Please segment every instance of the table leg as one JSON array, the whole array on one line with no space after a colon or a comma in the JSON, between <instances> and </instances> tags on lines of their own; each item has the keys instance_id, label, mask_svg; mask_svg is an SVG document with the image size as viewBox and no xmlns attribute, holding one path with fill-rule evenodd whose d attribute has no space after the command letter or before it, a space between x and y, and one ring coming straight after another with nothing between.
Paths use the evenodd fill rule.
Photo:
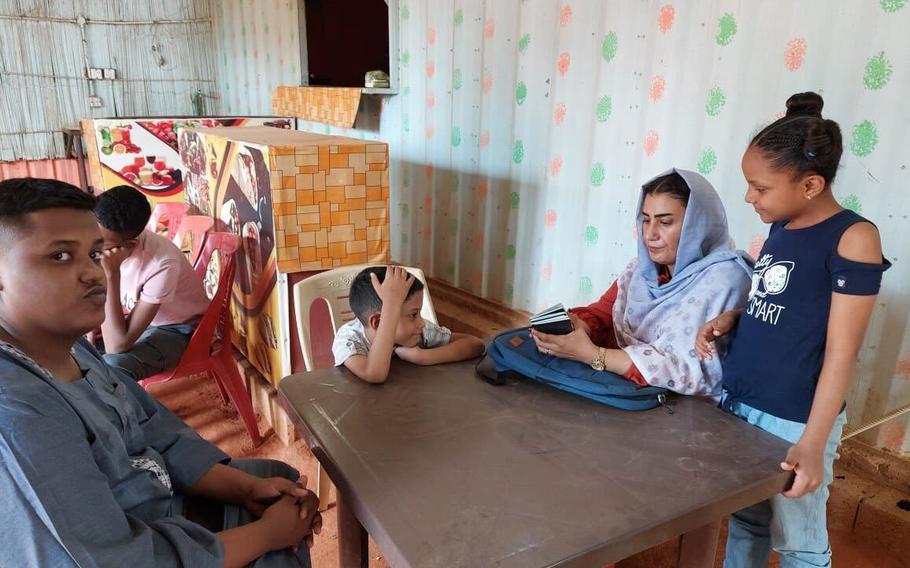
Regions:
<instances>
[{"instance_id":1,"label":"table leg","mask_svg":"<svg viewBox=\"0 0 910 568\"><path fill-rule=\"evenodd\" d=\"M77 164L80 183L80 187L84 192L89 190L85 164L85 157L83 153L83 144L81 131L77 131L78 133L73 135L73 140L74 148L77 160Z\"/></svg>"},{"instance_id":2,"label":"table leg","mask_svg":"<svg viewBox=\"0 0 910 568\"><path fill-rule=\"evenodd\" d=\"M721 522L717 521L713 523L700 527L682 535L679 542L679 552L677 568L713 568L715 564L715 558Z\"/></svg>"},{"instance_id":3,"label":"table leg","mask_svg":"<svg viewBox=\"0 0 910 568\"><path fill-rule=\"evenodd\" d=\"M347 498L336 488L336 507L338 519L339 563L340 568L368 568L369 563L368 550L368 537L367 533L354 514L349 506Z\"/></svg>"}]
</instances>

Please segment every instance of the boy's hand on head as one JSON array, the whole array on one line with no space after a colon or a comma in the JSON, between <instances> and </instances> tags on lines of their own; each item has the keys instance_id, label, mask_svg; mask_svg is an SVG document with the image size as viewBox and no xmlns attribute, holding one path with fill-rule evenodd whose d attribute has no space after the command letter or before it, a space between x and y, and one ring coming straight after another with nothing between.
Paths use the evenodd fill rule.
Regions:
<instances>
[{"instance_id":1,"label":"boy's hand on head","mask_svg":"<svg viewBox=\"0 0 910 568\"><path fill-rule=\"evenodd\" d=\"M106 276L110 277L115 274L119 274L120 267L123 261L130 256L131 252L130 250L123 247L113 247L104 250L101 259L101 264Z\"/></svg>"},{"instance_id":2,"label":"boy's hand on head","mask_svg":"<svg viewBox=\"0 0 910 568\"><path fill-rule=\"evenodd\" d=\"M790 448L785 459L781 464L781 468L786 471L791 471L795 472L795 478L791 487L782 493L786 497L796 499L817 490L823 481L824 447L816 448L800 443L798 443Z\"/></svg>"},{"instance_id":3,"label":"boy's hand on head","mask_svg":"<svg viewBox=\"0 0 910 568\"><path fill-rule=\"evenodd\" d=\"M727 311L709 321L700 328L697 334L695 344L696 352L699 358L703 360L711 360L716 352L715 339L729 333L735 326L738 319L734 311Z\"/></svg>"},{"instance_id":4,"label":"boy's hand on head","mask_svg":"<svg viewBox=\"0 0 910 568\"><path fill-rule=\"evenodd\" d=\"M388 266L386 272L384 280L380 283L376 274L371 274L371 279L373 286L384 305L388 304L399 305L403 304L407 297L414 280L414 276L410 275L405 269L399 266Z\"/></svg>"}]
</instances>

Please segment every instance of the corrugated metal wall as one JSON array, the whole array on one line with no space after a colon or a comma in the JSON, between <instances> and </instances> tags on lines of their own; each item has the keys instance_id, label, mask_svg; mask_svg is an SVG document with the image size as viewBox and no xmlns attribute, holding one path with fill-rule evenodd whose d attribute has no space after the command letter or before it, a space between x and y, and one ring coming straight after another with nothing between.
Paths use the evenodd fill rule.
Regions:
<instances>
[{"instance_id":1,"label":"corrugated metal wall","mask_svg":"<svg viewBox=\"0 0 910 568\"><path fill-rule=\"evenodd\" d=\"M910 278L908 219L910 215L908 152L910 137L910 52L905 35L910 26L910 8L904 0L849 2L770 0L657 1L453 0L403 0L399 16L401 44L401 92L386 100L379 118L377 103L362 113L367 128L346 130L305 123L300 127L390 142L394 257L484 296L530 310L559 301L584 304L602 294L635 251L632 216L639 183L672 165L703 171L723 195L736 243L756 254L768 230L742 200L745 186L738 161L752 133L784 111L784 102L791 93L818 89L826 98L825 114L841 122L846 150L834 192L845 205L862 212L879 225L887 254L892 261L861 357L848 411L853 426L910 401L910 295L903 284ZM872 431L866 439L892 451L910 452L906 418ZM279 4L265 19L290 17Z\"/></svg>"},{"instance_id":2,"label":"corrugated metal wall","mask_svg":"<svg viewBox=\"0 0 910 568\"><path fill-rule=\"evenodd\" d=\"M67 182L79 186L80 182L78 166L78 162L74 159L48 159L46 160L25 160L13 162L0 162L0 181L10 179L24 177L33 177L55 179Z\"/></svg>"},{"instance_id":3,"label":"corrugated metal wall","mask_svg":"<svg viewBox=\"0 0 910 568\"><path fill-rule=\"evenodd\" d=\"M76 126L81 117L181 115L193 113L191 94L198 90L209 96L217 95L212 31L208 0L160 0L155 2L122 0L0 0L0 160L37 159L63 156L63 148L60 127ZM115 68L118 79L113 81L87 81L84 76L85 63L92 67ZM99 96L104 104L99 108L89 108L88 97L92 94ZM215 111L214 99L205 99L210 113ZM79 17L86 19L84 27L79 24Z\"/></svg>"}]
</instances>

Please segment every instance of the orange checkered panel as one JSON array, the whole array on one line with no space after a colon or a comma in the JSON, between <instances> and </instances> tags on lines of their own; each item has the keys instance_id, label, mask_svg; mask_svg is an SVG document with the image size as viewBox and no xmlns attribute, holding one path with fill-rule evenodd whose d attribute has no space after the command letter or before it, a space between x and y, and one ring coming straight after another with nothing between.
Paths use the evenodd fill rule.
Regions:
<instances>
[{"instance_id":1,"label":"orange checkered panel","mask_svg":"<svg viewBox=\"0 0 910 568\"><path fill-rule=\"evenodd\" d=\"M366 263L385 263L389 261L389 214L388 149L385 143L365 142L361 144L324 144L289 147L271 147L272 186L279 270L287 273Z\"/></svg>"}]
</instances>

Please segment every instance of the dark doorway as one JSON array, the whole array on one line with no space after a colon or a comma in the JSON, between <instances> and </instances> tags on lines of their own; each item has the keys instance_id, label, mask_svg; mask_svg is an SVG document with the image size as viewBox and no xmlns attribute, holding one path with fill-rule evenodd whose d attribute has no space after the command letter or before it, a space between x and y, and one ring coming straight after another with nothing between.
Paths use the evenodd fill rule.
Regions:
<instances>
[{"instance_id":1,"label":"dark doorway","mask_svg":"<svg viewBox=\"0 0 910 568\"><path fill-rule=\"evenodd\" d=\"M310 86L325 86L362 87L366 71L379 70L389 73L389 32L388 7L385 0L304 0L305 8L307 61Z\"/></svg>"}]
</instances>

